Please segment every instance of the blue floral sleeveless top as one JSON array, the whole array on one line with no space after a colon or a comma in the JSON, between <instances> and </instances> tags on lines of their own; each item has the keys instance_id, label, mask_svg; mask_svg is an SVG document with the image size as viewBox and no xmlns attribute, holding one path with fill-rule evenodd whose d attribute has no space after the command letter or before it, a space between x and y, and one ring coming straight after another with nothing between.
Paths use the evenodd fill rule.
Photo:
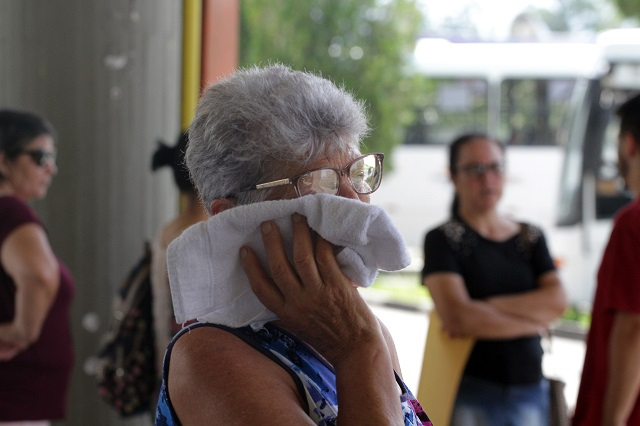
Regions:
<instances>
[{"instance_id":1,"label":"blue floral sleeveless top","mask_svg":"<svg viewBox=\"0 0 640 426\"><path fill-rule=\"evenodd\" d=\"M255 331L249 327L233 328L207 323L196 323L182 329L170 342L165 355L161 386L155 419L155 426L178 426L180 422L172 406L166 383L172 348L176 340L185 333L197 327L208 326L221 328L234 334L281 366L290 374L297 386L300 393L307 401L309 417L319 426L327 426L336 425L338 409L335 372L331 366L297 338L274 325L267 323L263 329ZM433 426L419 403L398 375L396 373L396 380L402 391L400 399L404 416L404 426Z\"/></svg>"}]
</instances>

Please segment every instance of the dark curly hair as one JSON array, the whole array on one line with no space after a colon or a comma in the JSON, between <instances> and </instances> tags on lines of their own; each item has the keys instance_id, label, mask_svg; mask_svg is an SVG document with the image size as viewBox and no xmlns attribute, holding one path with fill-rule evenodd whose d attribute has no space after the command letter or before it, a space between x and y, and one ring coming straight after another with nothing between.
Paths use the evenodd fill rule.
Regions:
<instances>
[{"instance_id":1,"label":"dark curly hair","mask_svg":"<svg viewBox=\"0 0 640 426\"><path fill-rule=\"evenodd\" d=\"M45 119L31 112L6 109L0 110L0 151L3 152L10 158L17 156L25 146L29 144L34 139L43 135L49 135L55 139L56 135L53 126Z\"/></svg>"},{"instance_id":2,"label":"dark curly hair","mask_svg":"<svg viewBox=\"0 0 640 426\"><path fill-rule=\"evenodd\" d=\"M0 151L9 159L15 159L29 143L35 139L43 135L48 135L55 139L56 135L55 129L47 120L40 116L31 112L8 109L0 109ZM4 176L0 173L0 180L5 180Z\"/></svg>"},{"instance_id":3,"label":"dark curly hair","mask_svg":"<svg viewBox=\"0 0 640 426\"><path fill-rule=\"evenodd\" d=\"M185 154L188 143L188 133L184 132L179 135L175 146L171 147L162 141L158 141L158 147L153 155L151 167L153 171L165 166L171 167L174 175L175 182L181 192L188 193L195 193L196 191L191 180L188 168L185 163Z\"/></svg>"}]
</instances>

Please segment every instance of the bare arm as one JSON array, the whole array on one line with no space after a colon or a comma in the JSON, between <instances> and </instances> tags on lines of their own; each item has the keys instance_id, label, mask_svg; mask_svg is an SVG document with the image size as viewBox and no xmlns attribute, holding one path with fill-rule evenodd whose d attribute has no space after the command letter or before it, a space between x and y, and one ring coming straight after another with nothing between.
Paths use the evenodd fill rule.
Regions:
<instances>
[{"instance_id":1,"label":"bare arm","mask_svg":"<svg viewBox=\"0 0 640 426\"><path fill-rule=\"evenodd\" d=\"M603 418L601 424L605 426L627 426L627 420L638 397L640 389L640 370L637 365L640 358L640 314L634 313L618 312L615 316L610 336L608 352L609 356L608 371L608 379L605 391Z\"/></svg>"},{"instance_id":2,"label":"bare arm","mask_svg":"<svg viewBox=\"0 0 640 426\"><path fill-rule=\"evenodd\" d=\"M422 283L428 288L443 323L445 331L453 337L471 337L487 339L504 339L535 335L543 331L545 327L541 323L504 312L485 301L470 299L462 277L455 273L436 273L428 275Z\"/></svg>"},{"instance_id":3,"label":"bare arm","mask_svg":"<svg viewBox=\"0 0 640 426\"><path fill-rule=\"evenodd\" d=\"M549 271L538 278L538 288L530 291L516 294L501 295L489 298L487 302L507 314L523 317L529 320L548 325L565 311L567 307L567 299L566 294L561 284L557 271Z\"/></svg>"},{"instance_id":4,"label":"bare arm","mask_svg":"<svg viewBox=\"0 0 640 426\"><path fill-rule=\"evenodd\" d=\"M390 332L384 323L378 319L378 322L380 326L389 352L391 356L392 362L394 369L402 379L402 373L400 363L397 355L397 351L392 336Z\"/></svg>"},{"instance_id":5,"label":"bare arm","mask_svg":"<svg viewBox=\"0 0 640 426\"><path fill-rule=\"evenodd\" d=\"M16 287L15 314L13 322L0 325L0 347L5 350L0 352L0 359L8 359L24 349L38 339L45 319L57 292L59 284L59 267L42 227L36 224L27 224L18 228L7 237L0 251L0 260L7 274L14 280Z\"/></svg>"}]
</instances>

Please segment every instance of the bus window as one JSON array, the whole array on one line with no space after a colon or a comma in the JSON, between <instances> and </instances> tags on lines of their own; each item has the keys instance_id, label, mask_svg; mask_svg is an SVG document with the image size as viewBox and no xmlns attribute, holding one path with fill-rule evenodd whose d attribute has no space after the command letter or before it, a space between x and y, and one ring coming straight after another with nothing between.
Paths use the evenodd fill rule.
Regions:
<instances>
[{"instance_id":1,"label":"bus window","mask_svg":"<svg viewBox=\"0 0 640 426\"><path fill-rule=\"evenodd\" d=\"M617 144L619 123L615 114L615 109L628 95L622 91L615 91L602 87L599 81L591 80L585 96L579 99L572 117L573 125L570 138L566 148L561 186L557 225L562 226L575 225L583 221L612 218L616 211L630 200L630 196L626 190L618 172Z\"/></svg>"},{"instance_id":2,"label":"bus window","mask_svg":"<svg viewBox=\"0 0 640 426\"><path fill-rule=\"evenodd\" d=\"M479 78L458 78L452 79L435 78L427 80L433 89L424 94L423 109L418 112L416 122L407 129L405 144L416 145L442 145L448 143L461 133L481 131L493 135L508 145L553 146L558 144L558 134L562 127L563 118L566 114L576 78L541 79L523 78L510 78L491 84L487 80Z\"/></svg>"},{"instance_id":3,"label":"bus window","mask_svg":"<svg viewBox=\"0 0 640 426\"><path fill-rule=\"evenodd\" d=\"M618 145L619 121L616 115L612 113L611 118L608 122L603 136L603 140L596 177L595 195L596 219L604 219L613 217L618 210L632 199L632 196L626 188L623 180L619 174L618 167Z\"/></svg>"},{"instance_id":4,"label":"bus window","mask_svg":"<svg viewBox=\"0 0 640 426\"><path fill-rule=\"evenodd\" d=\"M415 145L443 145L449 143L462 129L473 130L482 130L486 129L488 118L488 85L486 80L467 78L465 79L432 79L428 80L434 88L425 94L423 109L418 113L416 123L408 128L405 143Z\"/></svg>"},{"instance_id":5,"label":"bus window","mask_svg":"<svg viewBox=\"0 0 640 426\"><path fill-rule=\"evenodd\" d=\"M561 128L563 118L567 112L570 97L574 87L575 79L506 79L501 84L500 117L498 130L493 132L499 139L510 145L558 145L558 133Z\"/></svg>"}]
</instances>

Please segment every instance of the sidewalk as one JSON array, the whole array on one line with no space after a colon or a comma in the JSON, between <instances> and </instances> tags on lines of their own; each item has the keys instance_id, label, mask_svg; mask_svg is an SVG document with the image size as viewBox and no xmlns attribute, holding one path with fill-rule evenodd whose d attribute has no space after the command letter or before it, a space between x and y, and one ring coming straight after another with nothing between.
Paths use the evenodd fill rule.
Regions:
<instances>
[{"instance_id":1,"label":"sidewalk","mask_svg":"<svg viewBox=\"0 0 640 426\"><path fill-rule=\"evenodd\" d=\"M390 303L365 293L363 295L374 312L388 328L394 339L404 379L411 390L417 390L422 364L422 360L428 326L428 311L431 306L412 306ZM565 395L571 413L576 401L585 349L584 332L568 324L559 323L557 327L552 330L551 347L550 352L546 352L543 361L543 369L546 375L560 378L566 382Z\"/></svg>"}]
</instances>

